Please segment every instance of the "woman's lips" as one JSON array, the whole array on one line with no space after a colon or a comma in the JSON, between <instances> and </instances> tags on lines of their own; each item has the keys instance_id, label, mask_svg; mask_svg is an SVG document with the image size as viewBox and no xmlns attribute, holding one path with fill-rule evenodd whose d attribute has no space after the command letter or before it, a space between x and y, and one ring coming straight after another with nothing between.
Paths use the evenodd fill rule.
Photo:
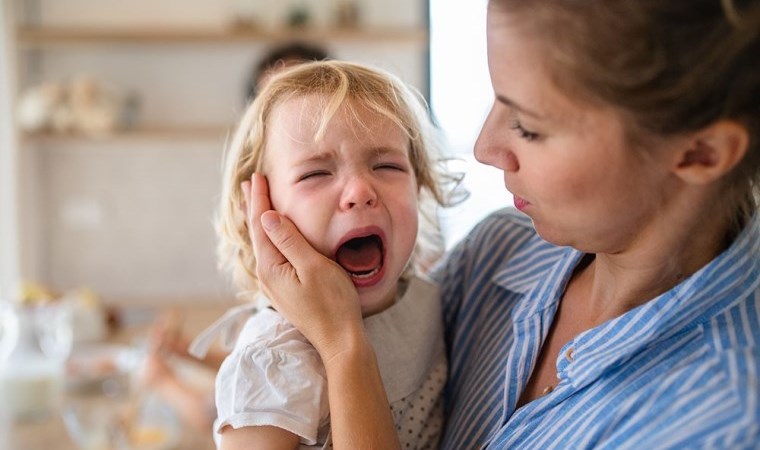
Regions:
<instances>
[{"instance_id":1,"label":"woman's lips","mask_svg":"<svg viewBox=\"0 0 760 450\"><path fill-rule=\"evenodd\" d=\"M518 210L523 211L531 204L526 200L522 198L517 196L513 196L515 206Z\"/></svg>"}]
</instances>

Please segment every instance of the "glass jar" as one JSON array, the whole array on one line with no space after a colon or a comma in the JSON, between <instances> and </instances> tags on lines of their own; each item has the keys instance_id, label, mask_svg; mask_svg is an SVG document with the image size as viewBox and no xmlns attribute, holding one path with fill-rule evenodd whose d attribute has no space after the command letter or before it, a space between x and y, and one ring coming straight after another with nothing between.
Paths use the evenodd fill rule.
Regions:
<instances>
[{"instance_id":1,"label":"glass jar","mask_svg":"<svg viewBox=\"0 0 760 450\"><path fill-rule=\"evenodd\" d=\"M72 339L71 314L67 304L63 303L53 303L31 306L0 302L0 389L1 407L5 409L5 414L14 420L40 420L57 411L63 396L64 375L65 361L71 351Z\"/></svg>"}]
</instances>

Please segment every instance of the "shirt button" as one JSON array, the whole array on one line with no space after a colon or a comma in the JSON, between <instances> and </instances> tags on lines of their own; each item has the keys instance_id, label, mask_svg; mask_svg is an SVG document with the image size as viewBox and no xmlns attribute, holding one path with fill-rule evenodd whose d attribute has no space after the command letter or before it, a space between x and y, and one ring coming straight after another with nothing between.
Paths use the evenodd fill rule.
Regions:
<instances>
[{"instance_id":1,"label":"shirt button","mask_svg":"<svg viewBox=\"0 0 760 450\"><path fill-rule=\"evenodd\" d=\"M572 362L574 359L574 349L575 348L571 347L567 349L565 353L565 358L570 362Z\"/></svg>"}]
</instances>

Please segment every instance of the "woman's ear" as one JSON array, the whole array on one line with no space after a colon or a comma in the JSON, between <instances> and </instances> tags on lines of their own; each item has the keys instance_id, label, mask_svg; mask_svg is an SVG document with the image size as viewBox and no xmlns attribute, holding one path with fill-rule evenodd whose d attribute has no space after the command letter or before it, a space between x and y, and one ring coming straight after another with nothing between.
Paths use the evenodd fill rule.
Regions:
<instances>
[{"instance_id":1,"label":"woman's ear","mask_svg":"<svg viewBox=\"0 0 760 450\"><path fill-rule=\"evenodd\" d=\"M677 152L673 168L674 174L686 182L692 184L708 184L721 178L735 167L743 158L747 151L749 143L749 134L745 126L738 122L731 120L721 120L693 134L687 141L683 149Z\"/></svg>"}]
</instances>

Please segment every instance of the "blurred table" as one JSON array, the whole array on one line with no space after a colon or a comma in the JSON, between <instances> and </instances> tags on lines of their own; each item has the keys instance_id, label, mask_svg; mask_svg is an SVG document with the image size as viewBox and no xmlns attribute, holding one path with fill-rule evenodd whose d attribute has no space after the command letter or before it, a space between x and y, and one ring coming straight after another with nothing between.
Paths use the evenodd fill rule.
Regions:
<instances>
[{"instance_id":1,"label":"blurred table","mask_svg":"<svg viewBox=\"0 0 760 450\"><path fill-rule=\"evenodd\" d=\"M66 427L60 410L44 418L33 421L12 421L0 413L0 450L91 450L78 447ZM131 317L137 317L141 319L126 324L115 332L109 335L105 342L122 344L133 343L136 338L144 337L152 320L163 311L143 309L139 311L130 311ZM182 331L191 337L216 319L227 308L223 306L184 306L182 311L187 320ZM211 450L215 448L210 430L204 433L186 425L181 425L179 442L174 449L179 450ZM82 393L66 388L64 404L69 404L73 401L81 401ZM97 450L112 450L108 448L98 447Z\"/></svg>"},{"instance_id":2,"label":"blurred table","mask_svg":"<svg viewBox=\"0 0 760 450\"><path fill-rule=\"evenodd\" d=\"M83 450L78 448L69 435L60 414L39 422L10 423L8 436L2 439L7 440L8 450ZM187 426L181 434L181 440L175 449L180 450L210 450L215 448L213 441L209 433L204 435ZM4 443L0 439L0 444Z\"/></svg>"}]
</instances>

